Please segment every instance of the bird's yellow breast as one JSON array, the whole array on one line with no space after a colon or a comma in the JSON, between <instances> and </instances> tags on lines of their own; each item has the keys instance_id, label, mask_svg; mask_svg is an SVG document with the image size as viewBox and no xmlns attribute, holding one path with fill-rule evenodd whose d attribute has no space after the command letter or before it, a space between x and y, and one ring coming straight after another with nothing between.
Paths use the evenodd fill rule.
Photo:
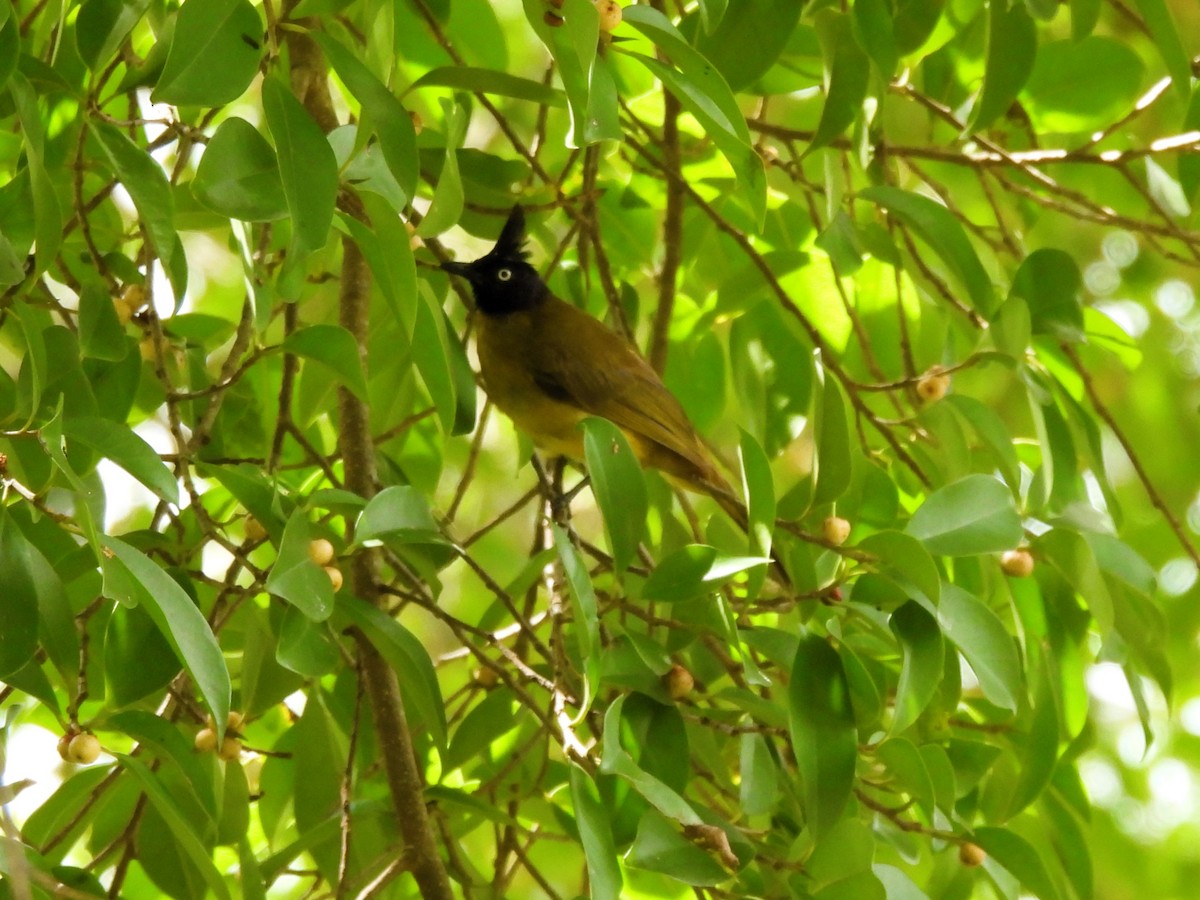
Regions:
<instances>
[{"instance_id":1,"label":"bird's yellow breast","mask_svg":"<svg viewBox=\"0 0 1200 900\"><path fill-rule=\"evenodd\" d=\"M582 410L548 396L535 382L529 362L530 349L538 338L536 321L531 313L523 311L498 317L480 316L477 337L477 349L484 386L490 398L501 411L511 418L516 426L547 452L579 459L583 457L582 435L578 425L587 416Z\"/></svg>"}]
</instances>

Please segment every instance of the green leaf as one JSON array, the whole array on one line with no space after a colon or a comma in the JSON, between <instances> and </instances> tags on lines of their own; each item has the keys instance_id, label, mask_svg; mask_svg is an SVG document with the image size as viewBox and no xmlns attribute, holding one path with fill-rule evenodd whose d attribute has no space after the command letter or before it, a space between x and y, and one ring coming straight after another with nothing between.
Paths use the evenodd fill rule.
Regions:
<instances>
[{"instance_id":1,"label":"green leaf","mask_svg":"<svg viewBox=\"0 0 1200 900\"><path fill-rule=\"evenodd\" d=\"M1071 22L1071 34L1072 40L1078 41L1090 35L1098 22L1103 0L1070 0Z\"/></svg>"},{"instance_id":2,"label":"green leaf","mask_svg":"<svg viewBox=\"0 0 1200 900\"><path fill-rule=\"evenodd\" d=\"M26 162L29 173L33 204L35 252L35 275L45 271L52 265L62 243L63 220L56 189L45 166L44 151L44 127L33 88L21 73L16 72L9 78L9 91L16 107L26 152ZM12 27L6 25L4 33L9 34Z\"/></svg>"},{"instance_id":3,"label":"green leaf","mask_svg":"<svg viewBox=\"0 0 1200 900\"><path fill-rule=\"evenodd\" d=\"M1187 101L1191 92L1192 74L1191 56L1184 47L1181 37L1181 31L1168 6L1163 0L1136 0L1136 4L1148 29L1152 38L1151 42L1161 56L1172 79L1173 84L1183 101Z\"/></svg>"},{"instance_id":4,"label":"green leaf","mask_svg":"<svg viewBox=\"0 0 1200 900\"><path fill-rule=\"evenodd\" d=\"M444 540L430 510L426 497L414 487L406 485L394 485L381 491L370 500L360 515L355 527L355 540L360 545L373 540L395 540L401 542L436 542Z\"/></svg>"},{"instance_id":5,"label":"green leaf","mask_svg":"<svg viewBox=\"0 0 1200 900\"><path fill-rule=\"evenodd\" d=\"M205 148L191 186L192 193L199 202L220 215L246 221L273 221L286 217L289 210L275 154L270 145L249 122L235 116L223 121Z\"/></svg>"},{"instance_id":6,"label":"green leaf","mask_svg":"<svg viewBox=\"0 0 1200 900\"><path fill-rule=\"evenodd\" d=\"M604 717L601 772L616 775L627 781L635 791L666 817L684 825L700 825L704 823L689 804L678 792L658 778L642 769L621 745L622 713L627 697L622 695L617 701L610 705Z\"/></svg>"},{"instance_id":7,"label":"green leaf","mask_svg":"<svg viewBox=\"0 0 1200 900\"><path fill-rule=\"evenodd\" d=\"M566 108L568 104L565 92L533 80L490 69L462 66L446 66L432 69L421 76L408 88L408 93L426 87L443 87L508 97L513 99L530 101L545 106L556 108Z\"/></svg>"},{"instance_id":8,"label":"green leaf","mask_svg":"<svg viewBox=\"0 0 1200 900\"><path fill-rule=\"evenodd\" d=\"M118 318L113 300L107 288L100 284L86 284L81 293L79 303L79 335L81 352L84 357L112 361L122 360L129 352L125 331Z\"/></svg>"},{"instance_id":9,"label":"green leaf","mask_svg":"<svg viewBox=\"0 0 1200 900\"><path fill-rule=\"evenodd\" d=\"M178 485L175 477L148 443L125 425L97 417L82 417L67 420L64 424L64 433L70 441L88 446L123 469L162 499L172 504L179 505Z\"/></svg>"},{"instance_id":10,"label":"green leaf","mask_svg":"<svg viewBox=\"0 0 1200 900\"><path fill-rule=\"evenodd\" d=\"M1114 626L1115 616L1112 599L1099 569L1095 556L1087 542L1077 533L1063 528L1056 528L1037 538L1033 545L1035 551L1057 569L1087 606L1094 617L1103 635L1108 635Z\"/></svg>"},{"instance_id":11,"label":"green leaf","mask_svg":"<svg viewBox=\"0 0 1200 900\"><path fill-rule=\"evenodd\" d=\"M283 188L292 222L292 250L297 256L320 249L326 244L332 221L338 187L337 165L333 151L322 131L287 87L278 78L270 77L264 80L262 87L263 110L267 124L273 138Z\"/></svg>"},{"instance_id":12,"label":"green leaf","mask_svg":"<svg viewBox=\"0 0 1200 900\"><path fill-rule=\"evenodd\" d=\"M362 357L353 335L340 325L316 324L299 329L287 337L282 346L283 350L316 362L325 367L358 399L366 401L368 397Z\"/></svg>"},{"instance_id":13,"label":"green leaf","mask_svg":"<svg viewBox=\"0 0 1200 900\"><path fill-rule=\"evenodd\" d=\"M764 737L756 733L745 733L740 737L739 799L742 812L748 816L768 815L778 807L780 800L779 788L780 778L779 767Z\"/></svg>"},{"instance_id":14,"label":"green leaf","mask_svg":"<svg viewBox=\"0 0 1200 900\"><path fill-rule=\"evenodd\" d=\"M1144 67L1139 56L1129 45L1111 37L1092 35L1077 41L1066 40L1043 43L1039 48L1034 69L1023 91L1023 97L1038 130L1077 132L1087 131L1124 113L1133 105L1141 89Z\"/></svg>"},{"instance_id":15,"label":"green leaf","mask_svg":"<svg viewBox=\"0 0 1200 900\"><path fill-rule=\"evenodd\" d=\"M438 748L444 753L447 739L447 725L444 706L436 673L428 652L418 639L399 622L367 603L357 600L349 600L339 604L336 618L357 626L397 674L405 699L419 715Z\"/></svg>"},{"instance_id":16,"label":"green leaf","mask_svg":"<svg viewBox=\"0 0 1200 900\"><path fill-rule=\"evenodd\" d=\"M826 896L820 889L844 881L870 869L876 842L869 827L862 821L856 818L846 818L835 824L831 830L820 839L805 863L805 869L818 890L816 897Z\"/></svg>"},{"instance_id":17,"label":"green leaf","mask_svg":"<svg viewBox=\"0 0 1200 900\"><path fill-rule=\"evenodd\" d=\"M773 66L783 53L799 21L804 5L793 0L760 0L752 3L735 3L733 9L725 12L715 29L707 29L699 37L696 43L698 49L721 74L731 90L740 92L751 86ZM626 13L635 7L626 7Z\"/></svg>"},{"instance_id":18,"label":"green leaf","mask_svg":"<svg viewBox=\"0 0 1200 900\"><path fill-rule=\"evenodd\" d=\"M626 54L643 65L675 95L685 109L694 116L730 164L756 222L762 227L766 210L766 180L762 161L752 146L748 127L733 94L718 70L700 53L691 47L665 16L647 5L633 5L623 8L623 19L662 49L674 65L668 65L655 58L635 53Z\"/></svg>"},{"instance_id":19,"label":"green leaf","mask_svg":"<svg viewBox=\"0 0 1200 900\"><path fill-rule=\"evenodd\" d=\"M1022 683L1020 659L1015 642L996 614L978 598L954 584L943 583L937 614L938 622L947 636L958 648L971 666L988 701L1001 708L1016 712L1022 693Z\"/></svg>"},{"instance_id":20,"label":"green leaf","mask_svg":"<svg viewBox=\"0 0 1200 900\"><path fill-rule=\"evenodd\" d=\"M626 864L631 867L663 874L683 884L698 886L716 886L729 880L731 874L707 852L687 839L681 832L678 826L654 810L647 810L640 820L636 836L626 856Z\"/></svg>"},{"instance_id":21,"label":"green leaf","mask_svg":"<svg viewBox=\"0 0 1200 900\"><path fill-rule=\"evenodd\" d=\"M415 128L407 110L375 74L350 51L327 34L316 31L312 37L321 47L338 76L361 105L366 121L378 136L385 161L409 203L415 195L419 166Z\"/></svg>"},{"instance_id":22,"label":"green leaf","mask_svg":"<svg viewBox=\"0 0 1200 900\"><path fill-rule=\"evenodd\" d=\"M159 779L144 763L134 757L123 754L114 754L122 767L134 777L156 811L166 824L175 840L175 845L202 876L210 891L221 900L227 900L230 896L223 879L212 860L211 855L178 807L176 800Z\"/></svg>"},{"instance_id":23,"label":"green leaf","mask_svg":"<svg viewBox=\"0 0 1200 900\"><path fill-rule=\"evenodd\" d=\"M788 692L789 723L798 772L801 778L802 796L807 825L818 840L832 828L841 817L852 791L857 753L857 734L848 683L839 657L824 639L816 635L808 634L801 638L792 667Z\"/></svg>"},{"instance_id":24,"label":"green leaf","mask_svg":"<svg viewBox=\"0 0 1200 900\"><path fill-rule=\"evenodd\" d=\"M575 820L586 861L591 896L616 900L621 896L623 880L612 833L609 813L605 810L595 784L585 771L572 763L569 767L570 793Z\"/></svg>"},{"instance_id":25,"label":"green leaf","mask_svg":"<svg viewBox=\"0 0 1200 900\"><path fill-rule=\"evenodd\" d=\"M1000 116L1006 113L1029 78L1037 55L1037 34L1035 25L1024 4L1015 2L1009 9L1002 2L989 2L988 7L988 32L985 69L982 90L969 119L966 130L972 132L984 129Z\"/></svg>"},{"instance_id":26,"label":"green leaf","mask_svg":"<svg viewBox=\"0 0 1200 900\"><path fill-rule=\"evenodd\" d=\"M876 750L876 755L891 774L900 788L911 797L923 810L927 815L932 816L935 805L935 791L933 782L920 751L908 738L893 736L881 743Z\"/></svg>"},{"instance_id":27,"label":"green leaf","mask_svg":"<svg viewBox=\"0 0 1200 900\"><path fill-rule=\"evenodd\" d=\"M100 71L109 63L133 28L140 20L150 5L150 0L86 0L79 8L74 31L79 56L94 73Z\"/></svg>"},{"instance_id":28,"label":"green leaf","mask_svg":"<svg viewBox=\"0 0 1200 900\"><path fill-rule=\"evenodd\" d=\"M598 605L593 586L585 562L564 530L555 523L553 527L554 543L571 591L572 607L574 618L573 629L584 668L586 695L579 705L578 719L583 719L597 693L601 677L600 666L601 643Z\"/></svg>"},{"instance_id":29,"label":"green leaf","mask_svg":"<svg viewBox=\"0 0 1200 900\"><path fill-rule=\"evenodd\" d=\"M147 612L140 607L127 607L118 605L110 616L104 638L104 671L111 704L117 707L127 706L167 686L180 670L181 664L171 645Z\"/></svg>"},{"instance_id":30,"label":"green leaf","mask_svg":"<svg viewBox=\"0 0 1200 900\"><path fill-rule=\"evenodd\" d=\"M601 511L617 571L622 573L636 557L638 544L644 532L648 503L645 481L641 468L624 435L615 425L604 419L591 417L583 421L585 457L594 495Z\"/></svg>"},{"instance_id":31,"label":"green leaf","mask_svg":"<svg viewBox=\"0 0 1200 900\"><path fill-rule=\"evenodd\" d=\"M422 280L419 285L415 324L413 334L412 351L415 362L436 409L443 428L450 434L461 434L471 431L475 421L476 385L462 346L448 324L445 313L437 303L427 282Z\"/></svg>"},{"instance_id":32,"label":"green leaf","mask_svg":"<svg viewBox=\"0 0 1200 900\"><path fill-rule=\"evenodd\" d=\"M213 717L219 734L223 733L230 706L231 682L221 649L207 622L193 601L174 579L139 550L115 537L105 536L100 539L113 556L104 559L104 596L129 604L139 604L147 611L176 653Z\"/></svg>"},{"instance_id":33,"label":"green leaf","mask_svg":"<svg viewBox=\"0 0 1200 900\"><path fill-rule=\"evenodd\" d=\"M133 739L165 763L173 764L183 773L191 790L189 798L211 818L215 819L218 813L218 801L212 768L204 765L194 749L193 743L176 724L143 709L117 713L109 718L108 725Z\"/></svg>"},{"instance_id":34,"label":"green leaf","mask_svg":"<svg viewBox=\"0 0 1200 900\"><path fill-rule=\"evenodd\" d=\"M887 0L858 0L851 10L854 34L858 43L867 53L885 82L891 82L898 62L891 5Z\"/></svg>"},{"instance_id":35,"label":"green leaf","mask_svg":"<svg viewBox=\"0 0 1200 900\"><path fill-rule=\"evenodd\" d=\"M708 595L736 574L770 563L770 557L721 557L715 548L707 545L691 544L676 550L660 561L643 586L641 593L643 599L668 602L687 600Z\"/></svg>"},{"instance_id":36,"label":"green leaf","mask_svg":"<svg viewBox=\"0 0 1200 900\"><path fill-rule=\"evenodd\" d=\"M434 236L456 224L461 218L464 206L464 191L458 164L457 148L463 139L467 122L465 113L461 107L445 98L439 98L445 118L445 137L444 160L428 211L418 226L416 234L422 237Z\"/></svg>"},{"instance_id":37,"label":"green leaf","mask_svg":"<svg viewBox=\"0 0 1200 900\"><path fill-rule=\"evenodd\" d=\"M1017 547L1024 535L1021 518L1014 507L1012 493L999 481L990 475L976 474L967 476L933 492L915 512L905 531L920 540L931 553L939 555L962 556L996 552Z\"/></svg>"},{"instance_id":38,"label":"green leaf","mask_svg":"<svg viewBox=\"0 0 1200 900\"><path fill-rule=\"evenodd\" d=\"M107 122L93 120L88 124L104 152L105 159L132 199L137 211L141 226L145 230L154 249L161 260L175 295L176 308L183 301L187 287L187 263L182 244L174 225L174 203L171 187L161 166L147 153L135 144L117 127Z\"/></svg>"},{"instance_id":39,"label":"green leaf","mask_svg":"<svg viewBox=\"0 0 1200 900\"><path fill-rule=\"evenodd\" d=\"M1023 735L1018 747L1021 763L1020 777L1011 794L1004 818L1011 818L1037 799L1050 783L1058 758L1059 726L1059 711L1049 665L1044 664L1038 680L1039 686L1033 707L1028 733Z\"/></svg>"},{"instance_id":40,"label":"green leaf","mask_svg":"<svg viewBox=\"0 0 1200 900\"><path fill-rule=\"evenodd\" d=\"M899 643L902 653L902 664L895 699L895 711L890 733L894 735L901 733L914 724L934 696L943 678L944 648L941 633L933 616L915 601L908 601L892 614L889 624Z\"/></svg>"},{"instance_id":41,"label":"green leaf","mask_svg":"<svg viewBox=\"0 0 1200 900\"><path fill-rule=\"evenodd\" d=\"M921 542L908 534L892 531L885 531L871 535L859 542L857 549L878 557L877 567L908 595L922 603L926 610L932 613L939 602L941 590L941 581L938 569L932 558Z\"/></svg>"},{"instance_id":42,"label":"green leaf","mask_svg":"<svg viewBox=\"0 0 1200 900\"><path fill-rule=\"evenodd\" d=\"M870 61L855 39L850 17L827 9L818 14L817 23L825 64L826 98L815 134L809 143L806 153L829 145L860 117L867 92L870 74Z\"/></svg>"},{"instance_id":43,"label":"green leaf","mask_svg":"<svg viewBox=\"0 0 1200 900\"><path fill-rule=\"evenodd\" d=\"M152 96L153 101L179 106L192 105L216 107L229 103L242 95L258 73L264 37L264 28L257 12L248 0L189 0L180 7L165 65Z\"/></svg>"},{"instance_id":44,"label":"green leaf","mask_svg":"<svg viewBox=\"0 0 1200 900\"><path fill-rule=\"evenodd\" d=\"M861 192L860 197L883 207L896 216L916 233L936 254L965 287L973 307L987 317L995 309L996 301L991 281L961 223L946 207L925 196L889 186L871 186Z\"/></svg>"},{"instance_id":45,"label":"green leaf","mask_svg":"<svg viewBox=\"0 0 1200 900\"><path fill-rule=\"evenodd\" d=\"M764 557L769 556L777 511L777 506L774 481L767 455L754 437L744 429L740 429L739 456L741 466L743 493L747 499L748 535L751 553Z\"/></svg>"},{"instance_id":46,"label":"green leaf","mask_svg":"<svg viewBox=\"0 0 1200 900\"><path fill-rule=\"evenodd\" d=\"M265 586L267 591L292 605L313 622L320 622L329 618L334 606L334 592L328 574L309 557L309 548L312 538L305 513L298 509L293 512L284 529L276 560L269 572Z\"/></svg>"},{"instance_id":47,"label":"green leaf","mask_svg":"<svg viewBox=\"0 0 1200 900\"><path fill-rule=\"evenodd\" d=\"M982 441L1011 490L1018 490L1021 482L1019 463L1012 436L1004 422L993 409L972 397L959 393L952 393L940 401L953 409L968 423Z\"/></svg>"},{"instance_id":48,"label":"green leaf","mask_svg":"<svg viewBox=\"0 0 1200 900\"><path fill-rule=\"evenodd\" d=\"M0 570L3 574L3 625L0 629L0 678L8 676L24 667L33 658L38 642L38 597L29 557L31 547L4 507L0 504Z\"/></svg>"},{"instance_id":49,"label":"green leaf","mask_svg":"<svg viewBox=\"0 0 1200 900\"><path fill-rule=\"evenodd\" d=\"M1028 305L1033 334L1050 334L1060 339L1079 341L1083 334L1083 309L1080 297L1082 277L1074 258L1064 251L1052 248L1043 248L1033 252L1022 263L1013 279L1011 295L1023 298Z\"/></svg>"},{"instance_id":50,"label":"green leaf","mask_svg":"<svg viewBox=\"0 0 1200 900\"><path fill-rule=\"evenodd\" d=\"M455 730L443 761L444 769L450 771L461 767L474 758L487 752L490 745L522 724L522 717L517 713L521 709L513 692L502 685L492 691L466 714Z\"/></svg>"},{"instance_id":51,"label":"green leaf","mask_svg":"<svg viewBox=\"0 0 1200 900\"><path fill-rule=\"evenodd\" d=\"M814 429L816 442L814 446L813 471L816 484L811 504L818 505L832 502L843 495L851 483L851 440L845 399L839 386L825 367L818 367L818 377L814 383L813 407L815 415Z\"/></svg>"},{"instance_id":52,"label":"green leaf","mask_svg":"<svg viewBox=\"0 0 1200 900\"><path fill-rule=\"evenodd\" d=\"M1059 900L1060 895L1039 854L1026 840L1009 829L993 827L982 827L975 830L974 840L991 857L1041 900Z\"/></svg>"}]
</instances>

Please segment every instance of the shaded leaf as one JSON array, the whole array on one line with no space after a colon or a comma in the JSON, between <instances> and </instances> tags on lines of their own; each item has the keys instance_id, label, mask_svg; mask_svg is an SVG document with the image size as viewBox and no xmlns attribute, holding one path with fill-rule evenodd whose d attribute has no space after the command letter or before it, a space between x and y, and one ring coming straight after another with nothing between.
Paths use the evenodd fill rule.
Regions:
<instances>
[{"instance_id":1,"label":"shaded leaf","mask_svg":"<svg viewBox=\"0 0 1200 900\"><path fill-rule=\"evenodd\" d=\"M299 329L288 336L282 345L283 351L295 354L321 364L336 376L337 380L361 400L367 401L367 389L359 347L352 334L340 325L316 324Z\"/></svg>"},{"instance_id":2,"label":"shaded leaf","mask_svg":"<svg viewBox=\"0 0 1200 900\"><path fill-rule=\"evenodd\" d=\"M273 139L283 189L292 223L292 250L297 256L320 249L326 244L332 220L338 187L338 176L335 156L324 134L290 90L276 78L270 76L263 81L262 92L264 116Z\"/></svg>"},{"instance_id":3,"label":"shaded leaf","mask_svg":"<svg viewBox=\"0 0 1200 900\"><path fill-rule=\"evenodd\" d=\"M187 0L179 9L165 65L152 96L153 101L178 105L220 106L238 98L258 73L264 30L259 15L248 0Z\"/></svg>"},{"instance_id":4,"label":"shaded leaf","mask_svg":"<svg viewBox=\"0 0 1200 900\"><path fill-rule=\"evenodd\" d=\"M911 535L919 539L931 553L958 556L996 552L1017 547L1024 534L1020 517L1013 504L1012 494L1000 481L988 475L977 474L967 476L930 494L914 514L906 530Z\"/></svg>"},{"instance_id":5,"label":"shaded leaf","mask_svg":"<svg viewBox=\"0 0 1200 900\"><path fill-rule=\"evenodd\" d=\"M136 548L114 537L106 536L100 539L112 555L104 560L104 591L106 596L127 604L139 604L146 610L172 646L212 715L219 734L223 733L230 706L231 682L221 649L207 622L192 600L173 578Z\"/></svg>"},{"instance_id":6,"label":"shaded leaf","mask_svg":"<svg viewBox=\"0 0 1200 900\"><path fill-rule=\"evenodd\" d=\"M251 124L238 117L231 117L222 122L206 147L191 185L193 194L199 202L221 215L247 221L273 221L287 216L289 210L275 154L270 145Z\"/></svg>"},{"instance_id":7,"label":"shaded leaf","mask_svg":"<svg viewBox=\"0 0 1200 900\"><path fill-rule=\"evenodd\" d=\"M98 454L119 466L165 501L177 505L179 501L178 484L175 477L148 443L126 426L98 417L80 417L67 420L64 424L64 433L70 440L92 448Z\"/></svg>"},{"instance_id":8,"label":"shaded leaf","mask_svg":"<svg viewBox=\"0 0 1200 900\"><path fill-rule=\"evenodd\" d=\"M314 622L324 621L331 615L334 603L334 592L328 574L309 557L309 548L312 537L304 511L295 510L289 519L280 540L277 559L269 572L265 586L270 593L286 601Z\"/></svg>"},{"instance_id":9,"label":"shaded leaf","mask_svg":"<svg viewBox=\"0 0 1200 900\"><path fill-rule=\"evenodd\" d=\"M852 791L857 752L857 734L846 676L840 658L824 639L810 633L801 638L792 668L788 692L789 723L797 766L801 779L803 804L808 825L819 840L840 818Z\"/></svg>"},{"instance_id":10,"label":"shaded leaf","mask_svg":"<svg viewBox=\"0 0 1200 900\"><path fill-rule=\"evenodd\" d=\"M603 517L616 569L622 572L633 560L644 529L648 503L645 483L641 467L623 433L606 419L591 417L583 421L585 456L594 494Z\"/></svg>"}]
</instances>

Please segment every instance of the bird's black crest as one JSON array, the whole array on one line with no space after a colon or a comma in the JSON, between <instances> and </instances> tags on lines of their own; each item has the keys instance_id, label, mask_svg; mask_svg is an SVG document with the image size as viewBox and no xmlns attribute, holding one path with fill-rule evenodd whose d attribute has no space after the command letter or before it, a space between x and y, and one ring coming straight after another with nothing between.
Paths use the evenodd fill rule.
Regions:
<instances>
[{"instance_id":1,"label":"bird's black crest","mask_svg":"<svg viewBox=\"0 0 1200 900\"><path fill-rule=\"evenodd\" d=\"M515 204L505 223L494 247L489 255L501 258L518 259L525 259L530 254L524 248L526 238L525 227L525 216L523 208L520 204Z\"/></svg>"}]
</instances>

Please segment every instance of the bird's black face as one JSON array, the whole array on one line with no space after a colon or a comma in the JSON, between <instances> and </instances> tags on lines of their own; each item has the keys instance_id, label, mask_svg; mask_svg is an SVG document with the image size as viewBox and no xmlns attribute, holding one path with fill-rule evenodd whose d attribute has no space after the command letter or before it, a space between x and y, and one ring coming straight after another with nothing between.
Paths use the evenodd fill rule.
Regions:
<instances>
[{"instance_id":1,"label":"bird's black face","mask_svg":"<svg viewBox=\"0 0 1200 900\"><path fill-rule=\"evenodd\" d=\"M478 309L486 315L502 315L535 307L543 298L547 289L536 271L526 260L522 245L524 241L524 214L520 206L515 206L494 248L486 255L470 263L450 262L442 264L442 269L466 278L471 285Z\"/></svg>"}]
</instances>

